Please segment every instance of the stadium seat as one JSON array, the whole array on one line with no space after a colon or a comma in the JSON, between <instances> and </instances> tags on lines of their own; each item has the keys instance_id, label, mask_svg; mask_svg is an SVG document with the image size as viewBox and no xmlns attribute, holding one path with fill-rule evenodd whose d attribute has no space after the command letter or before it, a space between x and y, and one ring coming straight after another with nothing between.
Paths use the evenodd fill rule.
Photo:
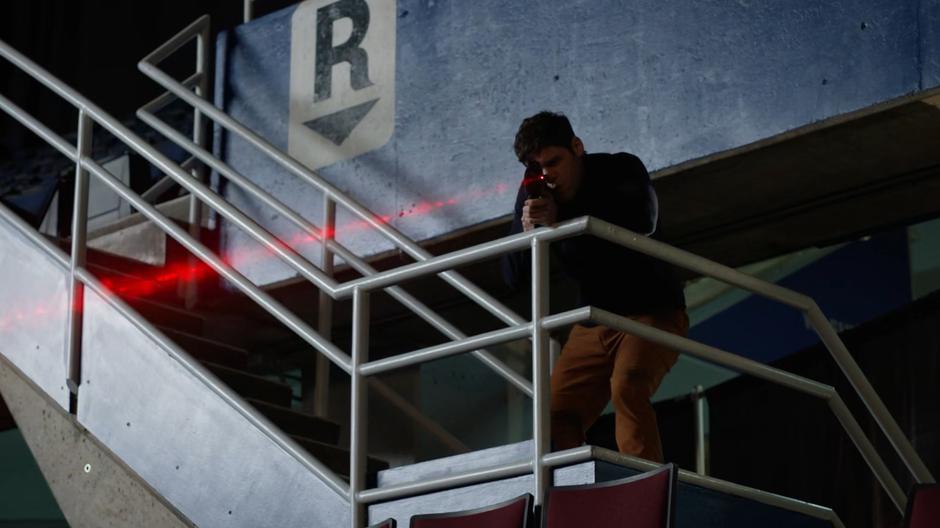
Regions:
<instances>
[{"instance_id":1,"label":"stadium seat","mask_svg":"<svg viewBox=\"0 0 940 528\"><path fill-rule=\"evenodd\" d=\"M909 498L907 509L905 513L905 528L919 528L936 527L940 526L940 484L921 484L914 486Z\"/></svg>"},{"instance_id":2,"label":"stadium seat","mask_svg":"<svg viewBox=\"0 0 940 528\"><path fill-rule=\"evenodd\" d=\"M390 518L368 527L369 528L396 528L397 524L394 518Z\"/></svg>"},{"instance_id":3,"label":"stadium seat","mask_svg":"<svg viewBox=\"0 0 940 528\"><path fill-rule=\"evenodd\" d=\"M528 528L531 514L532 495L526 494L505 502L472 510L449 513L425 514L413 516L410 524L411 528L477 528L481 527L494 528Z\"/></svg>"},{"instance_id":4,"label":"stadium seat","mask_svg":"<svg viewBox=\"0 0 940 528\"><path fill-rule=\"evenodd\" d=\"M628 526L632 528L668 528L673 526L675 514L676 467L672 464L668 464L660 469L618 480L592 484L553 487L549 489L543 510L543 528L580 528L589 526L593 528L618 528Z\"/></svg>"}]
</instances>

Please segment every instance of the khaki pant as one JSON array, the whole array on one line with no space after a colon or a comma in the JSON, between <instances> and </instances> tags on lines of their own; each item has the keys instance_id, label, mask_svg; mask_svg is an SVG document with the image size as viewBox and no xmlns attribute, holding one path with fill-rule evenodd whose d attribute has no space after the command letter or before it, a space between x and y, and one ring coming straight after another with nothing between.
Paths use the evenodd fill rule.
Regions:
<instances>
[{"instance_id":1,"label":"khaki pant","mask_svg":"<svg viewBox=\"0 0 940 528\"><path fill-rule=\"evenodd\" d=\"M577 324L572 330L552 374L551 385L551 419L554 450L561 450L579 446L584 443L586 431L611 400L615 410L617 444L620 452L659 462L664 460L656 417L649 400L677 359L678 354L670 348L602 326L586 327ZM684 309L660 315L631 316L635 320L684 337L688 330L688 317Z\"/></svg>"}]
</instances>

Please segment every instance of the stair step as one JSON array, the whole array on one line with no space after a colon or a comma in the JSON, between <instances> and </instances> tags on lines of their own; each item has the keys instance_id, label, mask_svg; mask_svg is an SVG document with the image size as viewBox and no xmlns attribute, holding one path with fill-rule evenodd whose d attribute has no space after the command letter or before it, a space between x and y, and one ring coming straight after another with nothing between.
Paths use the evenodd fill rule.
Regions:
<instances>
[{"instance_id":1,"label":"stair step","mask_svg":"<svg viewBox=\"0 0 940 528\"><path fill-rule=\"evenodd\" d=\"M89 265L119 273L125 275L141 277L150 277L159 272L162 267L102 250L89 247L86 250L86 261ZM67 249L71 243L67 240L60 244Z\"/></svg>"},{"instance_id":2,"label":"stair step","mask_svg":"<svg viewBox=\"0 0 940 528\"><path fill-rule=\"evenodd\" d=\"M184 249L180 248L170 252L171 247L177 247L177 243L168 240L166 264L161 267L104 251L88 248L87 267L118 295L124 298L136 297L157 300L179 306L182 301L179 289L182 282L192 280L197 281L200 294L203 298L215 298L221 293L218 276L206 265L200 262L193 263Z\"/></svg>"},{"instance_id":3,"label":"stair step","mask_svg":"<svg viewBox=\"0 0 940 528\"><path fill-rule=\"evenodd\" d=\"M97 276L110 285L115 292L123 297L134 296L160 299L169 302L178 301L177 286L178 280L175 276L171 279L166 278L170 266L159 266L89 247L86 254L87 267Z\"/></svg>"},{"instance_id":4,"label":"stair step","mask_svg":"<svg viewBox=\"0 0 940 528\"><path fill-rule=\"evenodd\" d=\"M378 475L378 487L388 487L436 479L472 469L526 461L532 459L533 447L532 439L520 442L484 449L406 465L383 471Z\"/></svg>"},{"instance_id":5,"label":"stair step","mask_svg":"<svg viewBox=\"0 0 940 528\"><path fill-rule=\"evenodd\" d=\"M249 351L228 345L192 334L165 327L158 327L160 331L198 360L205 361L237 369L246 370L249 362Z\"/></svg>"},{"instance_id":6,"label":"stair step","mask_svg":"<svg viewBox=\"0 0 940 528\"><path fill-rule=\"evenodd\" d=\"M164 327L194 335L201 335L205 325L205 318L193 312L182 309L170 304L163 303L140 297L130 297L123 299L147 320L156 326Z\"/></svg>"},{"instance_id":7,"label":"stair step","mask_svg":"<svg viewBox=\"0 0 940 528\"><path fill-rule=\"evenodd\" d=\"M246 398L248 402L287 434L303 437L329 444L336 444L339 438L340 428L338 424L322 419L310 414L251 398Z\"/></svg>"},{"instance_id":8,"label":"stair step","mask_svg":"<svg viewBox=\"0 0 940 528\"><path fill-rule=\"evenodd\" d=\"M292 393L290 386L282 382L255 375L241 370L232 368L227 366L205 361L200 361L203 365L238 394L248 400L253 400L273 406L278 406L286 410L291 405ZM267 416L261 408L258 409Z\"/></svg>"},{"instance_id":9,"label":"stair step","mask_svg":"<svg viewBox=\"0 0 940 528\"><path fill-rule=\"evenodd\" d=\"M162 268L155 268L151 274L146 275L129 273L93 263L89 263L87 267L107 288L120 297L125 299L134 298L144 298L176 306L181 306L181 300L178 289L178 278L166 279Z\"/></svg>"},{"instance_id":10,"label":"stair step","mask_svg":"<svg viewBox=\"0 0 940 528\"><path fill-rule=\"evenodd\" d=\"M324 443L300 436L291 435L291 438L312 455L336 473L348 479L349 473L349 459L350 455L347 449ZM370 487L374 487L378 472L387 469L390 465L382 460L372 457L367 457L366 469L367 477L367 482Z\"/></svg>"}]
</instances>

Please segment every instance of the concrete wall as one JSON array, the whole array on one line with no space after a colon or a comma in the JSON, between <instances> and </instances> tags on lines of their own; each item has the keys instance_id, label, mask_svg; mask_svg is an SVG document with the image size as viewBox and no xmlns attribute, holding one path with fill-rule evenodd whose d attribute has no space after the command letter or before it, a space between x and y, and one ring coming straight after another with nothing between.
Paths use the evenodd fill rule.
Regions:
<instances>
[{"instance_id":1,"label":"concrete wall","mask_svg":"<svg viewBox=\"0 0 940 528\"><path fill-rule=\"evenodd\" d=\"M291 126L299 126L289 107L327 105L335 111L374 99L378 102L342 144L310 140L312 155L291 141L291 154L320 169L322 175L415 239L426 239L507 214L521 173L510 146L520 119L544 108L567 112L590 151L627 150L638 154L653 170L758 140L805 124L940 85L940 0L735 1L555 0L528 2L413 0L384 0L308 0L300 9L358 8L359 19L337 17L331 42L321 41L321 50L356 41L353 30L362 29L371 86L357 87L350 77L356 66L341 62L332 67L332 102L302 91L322 71L311 66L317 43L297 35L313 35L311 17L298 17L292 7L220 36L218 51L218 103L273 143L287 151ZM239 141L223 134L217 147L225 159L314 220L319 220L321 195L264 160ZM232 255L252 255L239 266L264 284L293 275L270 258L257 258L246 238L233 228L226 231L223 244ZM340 215L338 236L366 254L389 248L349 216ZM231 187L224 192L290 241L296 231ZM388 61L394 61L394 75L387 73ZM364 23L362 4L372 16ZM318 250L308 244L305 251L314 256Z\"/></svg>"}]
</instances>

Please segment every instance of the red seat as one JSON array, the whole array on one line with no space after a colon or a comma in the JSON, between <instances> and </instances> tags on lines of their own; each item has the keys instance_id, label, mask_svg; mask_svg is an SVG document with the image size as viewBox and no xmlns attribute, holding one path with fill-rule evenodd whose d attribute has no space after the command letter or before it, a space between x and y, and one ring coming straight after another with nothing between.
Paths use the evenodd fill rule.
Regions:
<instances>
[{"instance_id":1,"label":"red seat","mask_svg":"<svg viewBox=\"0 0 940 528\"><path fill-rule=\"evenodd\" d=\"M543 528L623 528L669 528L673 526L675 516L676 470L674 464L668 464L660 469L619 480L584 485L551 487L548 492L542 514Z\"/></svg>"},{"instance_id":2,"label":"red seat","mask_svg":"<svg viewBox=\"0 0 940 528\"><path fill-rule=\"evenodd\" d=\"M396 528L397 524L394 518L390 518L378 523L370 526L367 528Z\"/></svg>"},{"instance_id":3,"label":"red seat","mask_svg":"<svg viewBox=\"0 0 940 528\"><path fill-rule=\"evenodd\" d=\"M531 509L532 495L526 494L502 503L477 509L450 513L428 514L416 515L411 518L410 528L528 528Z\"/></svg>"},{"instance_id":4,"label":"red seat","mask_svg":"<svg viewBox=\"0 0 940 528\"><path fill-rule=\"evenodd\" d=\"M920 484L914 486L909 498L907 509L905 513L905 528L925 528L929 527L933 528L940 527L940 484Z\"/></svg>"}]
</instances>

